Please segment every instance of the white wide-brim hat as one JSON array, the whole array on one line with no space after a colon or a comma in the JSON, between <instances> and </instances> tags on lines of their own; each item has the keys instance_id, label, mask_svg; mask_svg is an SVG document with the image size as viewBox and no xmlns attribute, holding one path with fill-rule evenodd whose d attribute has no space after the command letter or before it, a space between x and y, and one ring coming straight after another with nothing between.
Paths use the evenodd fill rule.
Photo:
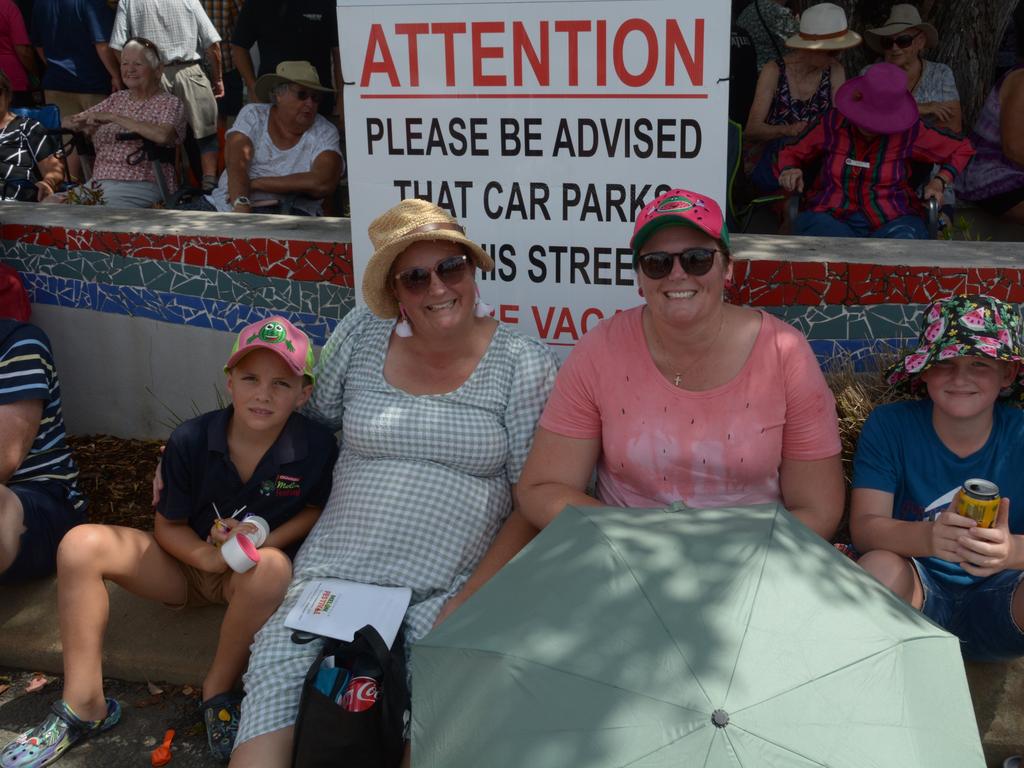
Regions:
<instances>
[{"instance_id":1,"label":"white wide-brim hat","mask_svg":"<svg viewBox=\"0 0 1024 768\"><path fill-rule=\"evenodd\" d=\"M842 8L835 4L826 2L811 6L801 15L799 31L785 41L786 46L793 49L816 50L845 50L859 45L863 39L859 34L849 29L846 15Z\"/></svg>"},{"instance_id":2,"label":"white wide-brim hat","mask_svg":"<svg viewBox=\"0 0 1024 768\"><path fill-rule=\"evenodd\" d=\"M865 31L865 43L873 50L880 53L884 51L880 43L881 38L892 37L915 29L923 32L926 36L926 47L931 48L938 44L938 31L934 26L923 21L917 8L909 4L897 4L892 7L889 17L883 26Z\"/></svg>"}]
</instances>

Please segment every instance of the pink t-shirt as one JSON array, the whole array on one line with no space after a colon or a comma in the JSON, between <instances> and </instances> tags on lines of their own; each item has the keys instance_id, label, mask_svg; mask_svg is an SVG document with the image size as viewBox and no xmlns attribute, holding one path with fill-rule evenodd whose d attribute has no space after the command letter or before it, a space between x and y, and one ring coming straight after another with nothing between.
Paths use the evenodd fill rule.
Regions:
<instances>
[{"instance_id":1,"label":"pink t-shirt","mask_svg":"<svg viewBox=\"0 0 1024 768\"><path fill-rule=\"evenodd\" d=\"M111 123L98 127L92 138L96 153L93 174L93 178L127 181L143 181L156 182L152 162L146 158L134 165L127 162L128 157L140 149L142 141L136 140L119 141L116 137L127 129ZM161 91L145 100L134 100L127 89L116 92L98 104L85 110L85 112L109 112L143 122L174 126L179 144L185 139L186 123L183 103L177 96ZM173 191L176 186L173 164L164 164L163 171L169 187Z\"/></svg>"},{"instance_id":2,"label":"pink t-shirt","mask_svg":"<svg viewBox=\"0 0 1024 768\"><path fill-rule=\"evenodd\" d=\"M568 357L559 374L539 425L564 437L602 440L598 468L598 498L610 505L635 508L660 507L680 500L694 509L780 502L779 468L782 459L815 460L837 455L841 448L834 400L804 335L786 323L763 312L760 331L746 363L734 379L715 389L695 393L675 387L656 369L643 334L641 306L607 318L585 336Z\"/></svg>"},{"instance_id":3,"label":"pink t-shirt","mask_svg":"<svg viewBox=\"0 0 1024 768\"><path fill-rule=\"evenodd\" d=\"M15 92L28 90L29 86L28 76L15 51L15 45L30 45L30 41L23 18L16 4L10 0L0 0L0 67L10 80L12 89Z\"/></svg>"}]
</instances>

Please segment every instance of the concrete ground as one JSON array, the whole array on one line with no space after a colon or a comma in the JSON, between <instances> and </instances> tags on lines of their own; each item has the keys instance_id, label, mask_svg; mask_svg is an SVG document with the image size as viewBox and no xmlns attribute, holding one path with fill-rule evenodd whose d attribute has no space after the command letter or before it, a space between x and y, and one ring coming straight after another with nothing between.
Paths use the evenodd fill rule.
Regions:
<instances>
[{"instance_id":1,"label":"concrete ground","mask_svg":"<svg viewBox=\"0 0 1024 768\"><path fill-rule=\"evenodd\" d=\"M198 712L198 693L185 693L181 686L163 686L163 693L153 696L145 683L105 680L106 695L116 698L122 705L122 719L118 725L104 734L74 746L58 761L61 768L85 768L133 766L150 766L150 752L162 742L167 729L174 729L176 733L172 743L172 768L212 768L223 765L209 754L203 724ZM0 744L5 744L20 733L42 721L46 717L51 703L60 696L61 680L54 677L40 692L26 693L25 688L35 674L31 672L0 668L0 687L10 686L0 697Z\"/></svg>"}]
</instances>

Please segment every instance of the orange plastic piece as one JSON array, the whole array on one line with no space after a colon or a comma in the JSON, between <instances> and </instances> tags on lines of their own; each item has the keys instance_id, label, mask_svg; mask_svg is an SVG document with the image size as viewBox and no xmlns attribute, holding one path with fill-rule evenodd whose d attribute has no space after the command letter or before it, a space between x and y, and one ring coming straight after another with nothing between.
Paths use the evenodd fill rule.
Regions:
<instances>
[{"instance_id":1,"label":"orange plastic piece","mask_svg":"<svg viewBox=\"0 0 1024 768\"><path fill-rule=\"evenodd\" d=\"M154 768L159 768L168 764L172 760L171 744L176 732L172 729L166 731L163 743L151 752L151 763Z\"/></svg>"}]
</instances>

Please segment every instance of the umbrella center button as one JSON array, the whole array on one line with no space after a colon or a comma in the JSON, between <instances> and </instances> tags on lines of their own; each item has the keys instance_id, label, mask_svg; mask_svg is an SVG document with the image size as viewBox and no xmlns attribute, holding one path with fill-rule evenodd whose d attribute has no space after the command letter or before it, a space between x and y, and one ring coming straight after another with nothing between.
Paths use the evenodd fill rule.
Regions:
<instances>
[{"instance_id":1,"label":"umbrella center button","mask_svg":"<svg viewBox=\"0 0 1024 768\"><path fill-rule=\"evenodd\" d=\"M718 728L724 728L729 722L729 716L727 712L721 709L716 709L711 716L711 720L714 726Z\"/></svg>"}]
</instances>

